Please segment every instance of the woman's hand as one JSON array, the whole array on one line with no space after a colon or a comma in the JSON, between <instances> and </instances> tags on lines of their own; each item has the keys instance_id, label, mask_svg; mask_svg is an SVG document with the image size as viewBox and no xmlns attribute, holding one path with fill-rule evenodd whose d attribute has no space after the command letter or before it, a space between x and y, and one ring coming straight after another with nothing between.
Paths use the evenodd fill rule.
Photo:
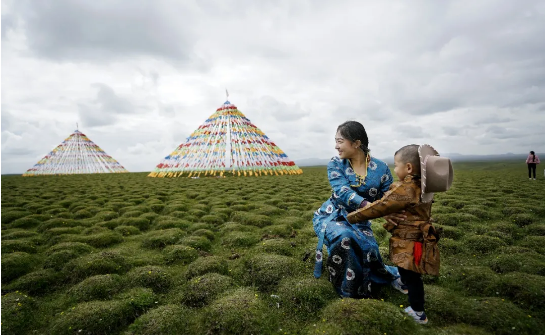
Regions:
<instances>
[{"instance_id":1,"label":"woman's hand","mask_svg":"<svg viewBox=\"0 0 545 335\"><path fill-rule=\"evenodd\" d=\"M403 221L408 217L402 213L405 213L405 211L403 210L403 211L396 213L390 214L383 217L388 223L394 226L396 226L401 222Z\"/></svg>"}]
</instances>

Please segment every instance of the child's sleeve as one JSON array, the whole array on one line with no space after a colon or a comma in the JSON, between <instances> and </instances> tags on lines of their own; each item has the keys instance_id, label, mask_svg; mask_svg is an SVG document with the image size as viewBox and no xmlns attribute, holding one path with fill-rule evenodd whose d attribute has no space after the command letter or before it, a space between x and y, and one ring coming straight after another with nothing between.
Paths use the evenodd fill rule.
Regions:
<instances>
[{"instance_id":1,"label":"child's sleeve","mask_svg":"<svg viewBox=\"0 0 545 335\"><path fill-rule=\"evenodd\" d=\"M367 205L365 207L348 214L347 219L350 223L354 223L377 218L394 213L396 213L406 208L411 204L415 204L418 200L413 192L406 190L413 190L405 184L401 183L393 187L385 194L383 198Z\"/></svg>"}]
</instances>

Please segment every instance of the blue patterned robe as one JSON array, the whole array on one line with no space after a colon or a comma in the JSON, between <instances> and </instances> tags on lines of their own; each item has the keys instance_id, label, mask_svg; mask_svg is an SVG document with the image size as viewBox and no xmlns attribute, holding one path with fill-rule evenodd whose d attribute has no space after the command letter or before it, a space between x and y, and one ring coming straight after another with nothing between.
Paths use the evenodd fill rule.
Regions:
<instances>
[{"instance_id":1,"label":"blue patterned robe","mask_svg":"<svg viewBox=\"0 0 545 335\"><path fill-rule=\"evenodd\" d=\"M327 166L328 178L332 188L332 195L314 214L313 223L314 229L319 239L316 254L316 264L314 274L316 278L321 276L323 265L322 246L326 244L329 256L326 264L330 280L339 294L344 297L362 298L368 297L371 292L371 283L388 284L399 276L397 268L384 265L378 249L378 245L373 234L370 220L351 224L345 219L349 212L355 211L364 200L372 202L383 197L393 181L391 173L386 163L372 157L368 167L365 183L359 186L354 172L348 160L333 157Z\"/></svg>"}]
</instances>

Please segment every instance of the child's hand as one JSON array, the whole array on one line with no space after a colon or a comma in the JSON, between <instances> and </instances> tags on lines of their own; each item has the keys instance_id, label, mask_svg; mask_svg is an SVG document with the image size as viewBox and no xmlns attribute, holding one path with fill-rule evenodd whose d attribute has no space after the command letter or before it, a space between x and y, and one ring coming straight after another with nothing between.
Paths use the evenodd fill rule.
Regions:
<instances>
[{"instance_id":1,"label":"child's hand","mask_svg":"<svg viewBox=\"0 0 545 335\"><path fill-rule=\"evenodd\" d=\"M402 211L398 213L394 213L389 215L384 216L384 219L390 224L396 226L407 218L407 216L402 213L405 213L405 211L403 210Z\"/></svg>"}]
</instances>

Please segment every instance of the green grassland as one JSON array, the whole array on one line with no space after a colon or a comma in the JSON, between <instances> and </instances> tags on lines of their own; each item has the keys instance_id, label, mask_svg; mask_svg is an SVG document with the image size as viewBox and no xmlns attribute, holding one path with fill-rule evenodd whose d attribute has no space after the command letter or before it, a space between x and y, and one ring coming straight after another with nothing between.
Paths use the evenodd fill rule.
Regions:
<instances>
[{"instance_id":1,"label":"green grassland","mask_svg":"<svg viewBox=\"0 0 545 335\"><path fill-rule=\"evenodd\" d=\"M2 176L1 192L2 334L9 334L419 334L542 334L545 317L545 180L528 181L525 165L512 162L455 163L455 178L451 191L436 196L433 212L436 225L443 228L445 234L439 243L442 254L441 276L424 278L429 324L421 327L402 315L407 297L388 287L382 288L372 300L338 299L325 276L316 281L312 275L314 250L317 242L311 223L313 212L331 195L325 167L306 168L301 176L179 179L148 178L143 173L22 178L18 176ZM372 223L384 259L388 264L388 235L379 219Z\"/></svg>"}]
</instances>

